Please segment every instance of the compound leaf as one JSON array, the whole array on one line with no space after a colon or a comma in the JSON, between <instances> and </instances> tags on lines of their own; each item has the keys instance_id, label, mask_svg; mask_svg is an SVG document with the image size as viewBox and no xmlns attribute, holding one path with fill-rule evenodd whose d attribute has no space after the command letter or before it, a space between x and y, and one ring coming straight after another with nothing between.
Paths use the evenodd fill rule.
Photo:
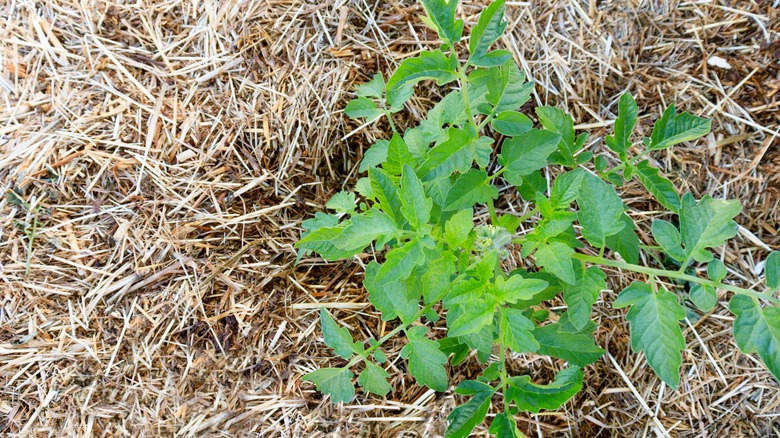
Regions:
<instances>
[{"instance_id":1,"label":"compound leaf","mask_svg":"<svg viewBox=\"0 0 780 438\"><path fill-rule=\"evenodd\" d=\"M679 372L682 359L681 352L685 347L685 342L678 322L685 317L685 312L674 294L662 288L655 294L648 284L634 282L621 292L613 304L613 308L631 307L626 317L630 324L632 348L635 352L645 352L649 365L664 382L674 389L678 389L680 377Z\"/></svg>"},{"instance_id":2,"label":"compound leaf","mask_svg":"<svg viewBox=\"0 0 780 438\"><path fill-rule=\"evenodd\" d=\"M489 48L503 33L506 27L507 23L504 19L505 7L505 0L496 0L480 13L479 19L477 25L472 29L469 41L469 50L470 54L469 63L476 66L485 66L485 56ZM493 60L488 60L488 64L492 65Z\"/></svg>"},{"instance_id":3,"label":"compound leaf","mask_svg":"<svg viewBox=\"0 0 780 438\"><path fill-rule=\"evenodd\" d=\"M458 4L458 0L420 0L427 15L426 17L421 17L426 24L432 29L436 31L442 40L451 45L459 41L461 37L464 24L462 20L455 20L455 14Z\"/></svg>"},{"instance_id":4,"label":"compound leaf","mask_svg":"<svg viewBox=\"0 0 780 438\"><path fill-rule=\"evenodd\" d=\"M415 84L423 80L430 79L436 80L437 85L443 85L457 79L456 70L457 60L455 56L448 57L438 49L434 51L422 51L418 57L404 59L388 81L386 99L393 112L399 111L407 100L411 98ZM425 1L422 3L433 3ZM458 2L450 1L454 4Z\"/></svg>"}]
</instances>

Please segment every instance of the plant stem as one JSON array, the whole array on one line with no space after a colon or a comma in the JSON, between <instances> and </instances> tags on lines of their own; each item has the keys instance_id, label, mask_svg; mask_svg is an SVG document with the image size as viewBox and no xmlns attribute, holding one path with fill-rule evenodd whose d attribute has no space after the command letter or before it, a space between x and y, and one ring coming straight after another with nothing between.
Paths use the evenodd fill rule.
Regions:
<instances>
[{"instance_id":1,"label":"plant stem","mask_svg":"<svg viewBox=\"0 0 780 438\"><path fill-rule=\"evenodd\" d=\"M610 174L617 172L625 168L627 164L633 165L634 163L642 158L650 152L653 152L649 148L641 152L636 156L626 162L624 162L604 173L600 175L603 178Z\"/></svg>"},{"instance_id":2,"label":"plant stem","mask_svg":"<svg viewBox=\"0 0 780 438\"><path fill-rule=\"evenodd\" d=\"M683 272L652 268L604 258L578 253L576 253L573 257L582 261L587 262L624 269L653 276L677 279L693 282L698 284L705 285L739 294L750 296L754 298L766 300L774 304L780 304L780 299L774 297L768 294L754 291L700 277L687 274Z\"/></svg>"},{"instance_id":3,"label":"plant stem","mask_svg":"<svg viewBox=\"0 0 780 438\"><path fill-rule=\"evenodd\" d=\"M521 223L527 220L531 217L539 212L539 208L537 206L530 210L530 211L523 215L518 218L519 222Z\"/></svg>"},{"instance_id":4,"label":"plant stem","mask_svg":"<svg viewBox=\"0 0 780 438\"><path fill-rule=\"evenodd\" d=\"M489 212L490 218L492 224L495 225L498 223L498 219L494 205L493 200L489 199L487 204Z\"/></svg>"},{"instance_id":5,"label":"plant stem","mask_svg":"<svg viewBox=\"0 0 780 438\"><path fill-rule=\"evenodd\" d=\"M461 90L464 107L469 122L475 130L478 136L479 129L472 114L469 101L469 97L467 85L468 79L465 73L465 66L460 64L458 66L458 78Z\"/></svg>"}]
</instances>

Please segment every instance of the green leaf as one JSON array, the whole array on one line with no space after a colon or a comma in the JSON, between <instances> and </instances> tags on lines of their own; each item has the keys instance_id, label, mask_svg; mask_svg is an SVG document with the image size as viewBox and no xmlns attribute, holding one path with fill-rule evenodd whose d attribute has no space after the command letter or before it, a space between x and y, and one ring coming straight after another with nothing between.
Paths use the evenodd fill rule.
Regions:
<instances>
[{"instance_id":1,"label":"green leaf","mask_svg":"<svg viewBox=\"0 0 780 438\"><path fill-rule=\"evenodd\" d=\"M724 264L720 259L714 259L708 264L707 269L708 277L712 280L716 282L721 282L727 274L727 270Z\"/></svg>"},{"instance_id":2,"label":"green leaf","mask_svg":"<svg viewBox=\"0 0 780 438\"><path fill-rule=\"evenodd\" d=\"M555 107L537 107L535 110L540 122L545 129L557 133L561 135L558 147L560 153L563 159L561 164L565 164L569 167L576 167L576 162L573 156L576 152L574 126L573 119L570 115Z\"/></svg>"},{"instance_id":3,"label":"green leaf","mask_svg":"<svg viewBox=\"0 0 780 438\"><path fill-rule=\"evenodd\" d=\"M679 385L680 377L679 373L682 359L681 352L685 347L685 342L678 322L685 317L685 312L674 294L661 288L655 294L648 284L634 282L621 292L613 304L613 308L631 307L626 317L630 324L632 348L635 352L644 352L647 358L648 363L655 372L667 385L676 390Z\"/></svg>"},{"instance_id":4,"label":"green leaf","mask_svg":"<svg viewBox=\"0 0 780 438\"><path fill-rule=\"evenodd\" d=\"M448 135L446 125L457 126L463 125L466 122L467 118L462 98L461 91L455 90L449 93L432 108L427 112L425 120L421 121L418 130L423 133L423 136L428 143L435 142L437 143L447 139Z\"/></svg>"},{"instance_id":5,"label":"green leaf","mask_svg":"<svg viewBox=\"0 0 780 438\"><path fill-rule=\"evenodd\" d=\"M400 353L402 357L409 360L409 371L416 379L419 385L423 385L440 392L446 391L448 386L448 377L446 371L442 365L447 362L447 356L441 351L438 343L425 337L427 329L423 326L414 326L406 331L409 340L408 344L404 346Z\"/></svg>"},{"instance_id":6,"label":"green leaf","mask_svg":"<svg viewBox=\"0 0 780 438\"><path fill-rule=\"evenodd\" d=\"M355 351L353 338L347 329L339 326L333 319L329 312L322 308L320 312L320 317L322 330L325 343L334 350L334 352L345 359L350 359Z\"/></svg>"},{"instance_id":7,"label":"green leaf","mask_svg":"<svg viewBox=\"0 0 780 438\"><path fill-rule=\"evenodd\" d=\"M476 108L479 113L487 114L494 113L498 114L508 111L515 111L528 101L533 90L534 83L525 81L526 77L524 73L520 71L516 64L509 59L503 64L486 69L478 69L469 74L469 95L474 97L475 101L471 102L473 108Z\"/></svg>"},{"instance_id":8,"label":"green leaf","mask_svg":"<svg viewBox=\"0 0 780 438\"><path fill-rule=\"evenodd\" d=\"M415 165L416 161L410 152L404 140L398 133L395 132L388 145L387 158L386 162L382 165L385 170L391 174L396 176L401 174L402 167L405 165Z\"/></svg>"},{"instance_id":9,"label":"green leaf","mask_svg":"<svg viewBox=\"0 0 780 438\"><path fill-rule=\"evenodd\" d=\"M557 373L553 382L547 385L539 385L532 382L529 376L525 375L510 378L506 396L516 404L519 409L537 414L541 409L554 410L559 408L582 388L583 372L577 367L569 367Z\"/></svg>"},{"instance_id":10,"label":"green leaf","mask_svg":"<svg viewBox=\"0 0 780 438\"><path fill-rule=\"evenodd\" d=\"M505 111L498 114L495 118L491 120L491 125L493 129L501 134L508 136L516 136L527 132L533 127L533 122L526 116L520 113L512 111Z\"/></svg>"},{"instance_id":11,"label":"green leaf","mask_svg":"<svg viewBox=\"0 0 780 438\"><path fill-rule=\"evenodd\" d=\"M711 120L691 115L686 112L677 115L674 105L670 105L664 112L662 116L655 124L649 141L649 148L652 150L664 149L682 142L696 139L705 135L710 131L711 125Z\"/></svg>"},{"instance_id":12,"label":"green leaf","mask_svg":"<svg viewBox=\"0 0 780 438\"><path fill-rule=\"evenodd\" d=\"M764 270L766 279L766 284L769 289L772 290L780 289L780 252L774 251L770 253L765 262L765 266Z\"/></svg>"},{"instance_id":13,"label":"green leaf","mask_svg":"<svg viewBox=\"0 0 780 438\"><path fill-rule=\"evenodd\" d=\"M391 376L383 368L370 362L366 362L366 368L358 375L358 384L365 390L383 397L393 389L386 380Z\"/></svg>"},{"instance_id":14,"label":"green leaf","mask_svg":"<svg viewBox=\"0 0 780 438\"><path fill-rule=\"evenodd\" d=\"M505 280L500 276L495 279L495 297L505 303L515 303L520 300L530 300L537 294L548 288L549 283L543 280L530 278L524 278L519 274L513 274Z\"/></svg>"},{"instance_id":15,"label":"green leaf","mask_svg":"<svg viewBox=\"0 0 780 438\"><path fill-rule=\"evenodd\" d=\"M578 218L582 228L582 234L589 243L596 247L600 248L605 246L607 237L617 234L624 228L625 224L621 219L624 209L623 203L613 187L591 173L584 173L578 201L579 207Z\"/></svg>"},{"instance_id":16,"label":"green leaf","mask_svg":"<svg viewBox=\"0 0 780 438\"><path fill-rule=\"evenodd\" d=\"M393 249L387 253L385 262L378 272L375 280L376 284L380 286L395 281L404 280L410 276L412 271L417 265L421 265L424 261L423 247L421 239L418 237L406 243L402 246Z\"/></svg>"},{"instance_id":17,"label":"green leaf","mask_svg":"<svg viewBox=\"0 0 780 438\"><path fill-rule=\"evenodd\" d=\"M743 295L735 295L731 300L729 307L730 311L737 317L733 325L733 334L737 344L741 351L746 354L757 353L775 378L780 380L780 308L767 306L762 308L756 299Z\"/></svg>"},{"instance_id":18,"label":"green leaf","mask_svg":"<svg viewBox=\"0 0 780 438\"><path fill-rule=\"evenodd\" d=\"M593 304L597 301L601 291L608 288L605 281L606 277L603 271L596 266L592 266L585 270L581 262L574 262L575 266L576 280L575 284L563 284L563 297L568 307L569 320L576 330L580 330L584 328L590 320L591 313Z\"/></svg>"},{"instance_id":19,"label":"green leaf","mask_svg":"<svg viewBox=\"0 0 780 438\"><path fill-rule=\"evenodd\" d=\"M689 296L692 302L703 312L709 312L717 305L717 293L713 286L697 284L690 289Z\"/></svg>"},{"instance_id":20,"label":"green leaf","mask_svg":"<svg viewBox=\"0 0 780 438\"><path fill-rule=\"evenodd\" d=\"M460 175L448 193L443 206L443 211L455 211L469 208L476 204L485 203L492 199L497 199L498 193L496 187L490 184L488 176L485 171L477 169L473 169L467 173Z\"/></svg>"},{"instance_id":21,"label":"green leaf","mask_svg":"<svg viewBox=\"0 0 780 438\"><path fill-rule=\"evenodd\" d=\"M385 162L387 159L389 141L380 139L375 142L369 149L365 151L363 158L358 169L360 173L367 171L370 167L375 167Z\"/></svg>"},{"instance_id":22,"label":"green leaf","mask_svg":"<svg viewBox=\"0 0 780 438\"><path fill-rule=\"evenodd\" d=\"M516 353L528 353L537 351L541 346L531 332L535 329L534 323L524 315L522 310L510 308L503 308L501 311L501 318L499 328L499 337L501 344L509 348Z\"/></svg>"},{"instance_id":23,"label":"green leaf","mask_svg":"<svg viewBox=\"0 0 780 438\"><path fill-rule=\"evenodd\" d=\"M526 437L517 429L517 424L514 418L506 413L503 412L496 415L491 423L489 430L490 433L496 435L496 438L521 438Z\"/></svg>"},{"instance_id":24,"label":"green leaf","mask_svg":"<svg viewBox=\"0 0 780 438\"><path fill-rule=\"evenodd\" d=\"M412 168L405 164L402 171L401 188L399 193L402 205L401 210L403 214L409 222L413 229L417 229L429 222L432 205L432 200L426 196L422 183L417 176Z\"/></svg>"},{"instance_id":25,"label":"green leaf","mask_svg":"<svg viewBox=\"0 0 780 438\"><path fill-rule=\"evenodd\" d=\"M480 13L479 19L477 25L472 29L469 41L469 50L470 54L469 63L476 66L483 66L481 62L484 58L489 48L503 33L506 27L507 23L504 19L505 7L505 0L496 0Z\"/></svg>"},{"instance_id":26,"label":"green leaf","mask_svg":"<svg viewBox=\"0 0 780 438\"><path fill-rule=\"evenodd\" d=\"M464 24L462 20L455 20L455 14L458 4L458 0L420 0L428 17L421 17L426 24L432 29L436 31L441 39L445 41L448 45L452 45L460 40Z\"/></svg>"},{"instance_id":27,"label":"green leaf","mask_svg":"<svg viewBox=\"0 0 780 438\"><path fill-rule=\"evenodd\" d=\"M451 248L459 248L465 241L474 227L473 210L469 208L468 209L464 209L454 215L445 223L444 232L444 239Z\"/></svg>"},{"instance_id":28,"label":"green leaf","mask_svg":"<svg viewBox=\"0 0 780 438\"><path fill-rule=\"evenodd\" d=\"M399 317L405 322L409 322L419 309L420 288L415 283L417 279L414 275L406 280L398 280L389 282L379 285L376 282L376 278L381 266L376 261L371 261L366 267L364 285L369 294L369 300L382 314L382 320L389 321Z\"/></svg>"},{"instance_id":29,"label":"green leaf","mask_svg":"<svg viewBox=\"0 0 780 438\"><path fill-rule=\"evenodd\" d=\"M554 323L534 329L533 334L540 345L537 353L544 355L556 357L563 359L574 365L582 367L590 364L598 360L605 351L596 345L592 337L586 334L576 333L565 333L559 332L559 324Z\"/></svg>"},{"instance_id":30,"label":"green leaf","mask_svg":"<svg viewBox=\"0 0 780 438\"><path fill-rule=\"evenodd\" d=\"M512 185L522 185L522 178L546 166L548 156L555 151L561 135L545 130L532 129L524 133L504 141L499 158L499 163L506 168L504 176Z\"/></svg>"},{"instance_id":31,"label":"green leaf","mask_svg":"<svg viewBox=\"0 0 780 438\"><path fill-rule=\"evenodd\" d=\"M378 108L377 104L373 101L364 97L360 97L349 102L345 109L347 116L353 119L361 118L365 118L368 120L372 120L380 116L384 113L382 109Z\"/></svg>"},{"instance_id":32,"label":"green leaf","mask_svg":"<svg viewBox=\"0 0 780 438\"><path fill-rule=\"evenodd\" d=\"M537 261L537 265L541 266L545 271L551 273L565 282L571 284L576 283L576 277L572 265L572 257L574 254L574 250L562 242L552 242L548 244L541 246L537 251L535 255Z\"/></svg>"},{"instance_id":33,"label":"green leaf","mask_svg":"<svg viewBox=\"0 0 780 438\"><path fill-rule=\"evenodd\" d=\"M453 81L457 79L456 70L457 60L455 56L446 57L439 49L435 51L422 51L418 57L404 59L387 82L387 90L386 99L391 108L391 111L396 112L402 109L404 103L411 98L415 84L423 80L432 79L440 86Z\"/></svg>"},{"instance_id":34,"label":"green leaf","mask_svg":"<svg viewBox=\"0 0 780 438\"><path fill-rule=\"evenodd\" d=\"M713 256L706 248L721 246L729 239L735 236L738 230L738 226L732 219L740 213L741 207L738 200L716 200L707 195L697 203L689 192L683 196L680 212L680 232L685 254L686 261L692 258L699 262L708 262L712 260Z\"/></svg>"},{"instance_id":35,"label":"green leaf","mask_svg":"<svg viewBox=\"0 0 780 438\"><path fill-rule=\"evenodd\" d=\"M356 197L353 192L349 192L341 191L330 198L326 204L326 208L333 210L339 214L348 214L350 215L355 213L355 207Z\"/></svg>"},{"instance_id":36,"label":"green leaf","mask_svg":"<svg viewBox=\"0 0 780 438\"><path fill-rule=\"evenodd\" d=\"M619 100L618 109L618 117L615 121L614 130L614 135L606 137L606 143L609 148L620 155L621 161L625 161L627 151L630 147L632 143L630 137L636 123L638 110L637 105L633 97L630 93L624 93Z\"/></svg>"},{"instance_id":37,"label":"green leaf","mask_svg":"<svg viewBox=\"0 0 780 438\"><path fill-rule=\"evenodd\" d=\"M447 132L447 140L437 145L430 150L425 160L417 170L417 175L424 181L429 181L441 177L448 177L455 171L465 173L472 167L472 163L476 160L481 167L486 167L490 160L492 138L484 137L474 137L466 129L449 128Z\"/></svg>"},{"instance_id":38,"label":"green leaf","mask_svg":"<svg viewBox=\"0 0 780 438\"><path fill-rule=\"evenodd\" d=\"M398 229L394 222L386 215L375 208L364 214L355 215L347 222L345 227L341 233L336 237L332 239L332 243L338 248L345 250L359 249L361 250L376 240L390 236L394 236Z\"/></svg>"},{"instance_id":39,"label":"green leaf","mask_svg":"<svg viewBox=\"0 0 780 438\"><path fill-rule=\"evenodd\" d=\"M452 316L452 311L448 316L447 322L449 326L448 336L457 337L478 333L485 327L492 324L495 311L495 302L479 299L470 301L467 306L463 306L461 314L456 317Z\"/></svg>"},{"instance_id":40,"label":"green leaf","mask_svg":"<svg viewBox=\"0 0 780 438\"><path fill-rule=\"evenodd\" d=\"M571 203L577 199L585 172L582 168L578 168L571 171L563 173L556 177L555 181L551 189L550 201L553 208L558 209L568 209Z\"/></svg>"},{"instance_id":41,"label":"green leaf","mask_svg":"<svg viewBox=\"0 0 780 438\"><path fill-rule=\"evenodd\" d=\"M460 383L455 390L456 393L463 395L474 395L467 403L457 406L448 416L449 425L445 433L445 438L465 438L469 437L472 431L477 425L482 423L490 407L492 395L498 390L478 381L467 380Z\"/></svg>"},{"instance_id":42,"label":"green leaf","mask_svg":"<svg viewBox=\"0 0 780 438\"><path fill-rule=\"evenodd\" d=\"M322 368L302 376L302 380L313 382L319 392L330 396L331 401L334 405L340 402L349 402L353 397L355 393L354 386L352 382L353 373L349 370L344 368Z\"/></svg>"},{"instance_id":43,"label":"green leaf","mask_svg":"<svg viewBox=\"0 0 780 438\"><path fill-rule=\"evenodd\" d=\"M685 260L686 255L681 246L681 238L678 229L672 224L666 221L660 219L656 219L652 223L651 227L653 236L656 241L669 256L676 260L681 262Z\"/></svg>"},{"instance_id":44,"label":"green leaf","mask_svg":"<svg viewBox=\"0 0 780 438\"><path fill-rule=\"evenodd\" d=\"M449 252L443 252L441 256L433 261L426 267L426 271L422 277L422 289L424 302L428 304L434 301L436 298L441 296L451 283L451 278L455 271L455 267L456 257Z\"/></svg>"},{"instance_id":45,"label":"green leaf","mask_svg":"<svg viewBox=\"0 0 780 438\"><path fill-rule=\"evenodd\" d=\"M374 75L370 81L362 84L356 85L355 88L356 95L361 97L372 98L381 98L385 87L385 82L382 74L383 73L379 72Z\"/></svg>"},{"instance_id":46,"label":"green leaf","mask_svg":"<svg viewBox=\"0 0 780 438\"><path fill-rule=\"evenodd\" d=\"M606 246L614 251L618 252L623 259L629 263L637 264L639 260L639 247L640 243L639 239L634 231L636 227L632 219L624 212L621 216L621 221L625 224L622 230L616 234L606 238Z\"/></svg>"},{"instance_id":47,"label":"green leaf","mask_svg":"<svg viewBox=\"0 0 780 438\"><path fill-rule=\"evenodd\" d=\"M401 209L402 204L399 195L397 186L385 172L377 168L369 168L368 172L372 190L375 197L384 213L388 216L399 226L405 222Z\"/></svg>"},{"instance_id":48,"label":"green leaf","mask_svg":"<svg viewBox=\"0 0 780 438\"><path fill-rule=\"evenodd\" d=\"M641 182L656 199L664 206L675 213L679 212L680 206L680 199L674 186L668 179L659 174L659 170L650 166L648 160L642 160L635 168Z\"/></svg>"}]
</instances>

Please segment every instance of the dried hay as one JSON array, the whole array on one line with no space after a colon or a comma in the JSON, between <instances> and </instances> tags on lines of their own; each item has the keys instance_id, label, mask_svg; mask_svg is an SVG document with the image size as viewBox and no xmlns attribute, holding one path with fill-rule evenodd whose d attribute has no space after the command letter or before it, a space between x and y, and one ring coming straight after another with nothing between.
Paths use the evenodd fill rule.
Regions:
<instances>
[{"instance_id":1,"label":"dried hay","mask_svg":"<svg viewBox=\"0 0 780 438\"><path fill-rule=\"evenodd\" d=\"M352 85L380 70L386 74L404 57L436 44L435 35L420 24L415 2L324 1L124 2L63 0L42 2L10 1L0 6L2 33L0 48L0 178L4 195L0 203L0 382L0 434L21 436L72 435L437 436L455 399L417 386L405 376L403 360L391 361L394 391L387 399L359 396L352 405L333 406L299 378L319 366L341 364L318 339L316 310L324 304L360 338L388 331L360 288L360 261L327 264L311 258L294 267L293 245L301 225L330 195L353 182L363 150L376 138L386 136L386 126L359 126L341 115ZM780 14L777 1L544 1L508 3L509 30L501 41L536 83L535 104L565 105L591 137L594 152L606 152L601 142L614 116L617 96L627 90L635 94L644 118L637 129L646 133L668 103L713 118L713 134L704 141L653 155L681 190L742 199L741 236L721 251L736 283L753 287L768 249L780 249L780 75ZM652 373L641 356L629 352L626 323L610 309L611 291L598 306L598 341L609 353L586 371L586 389L560 411L520 417L520 427L531 436L766 436L780 434L779 385L755 358L738 353L731 337L725 293L717 309L687 327L681 391L671 393ZM561 365L548 359L515 357L510 366L545 380ZM631 184L625 192L646 230L658 206ZM412 102L409 125L438 97L430 86L431 97ZM467 1L458 12L472 25L484 2ZM473 359L454 379L468 378L477 367ZM617 291L631 279L616 274L612 287ZM510 199L499 208L521 210L518 200Z\"/></svg>"}]
</instances>

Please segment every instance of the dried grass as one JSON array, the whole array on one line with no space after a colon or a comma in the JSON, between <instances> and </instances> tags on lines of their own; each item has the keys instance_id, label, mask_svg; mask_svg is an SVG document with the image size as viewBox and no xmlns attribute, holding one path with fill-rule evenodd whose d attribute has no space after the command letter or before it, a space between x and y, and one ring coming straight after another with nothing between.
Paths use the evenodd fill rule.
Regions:
<instances>
[{"instance_id":1,"label":"dried grass","mask_svg":"<svg viewBox=\"0 0 780 438\"><path fill-rule=\"evenodd\" d=\"M418 20L419 8L409 0L397 2L272 0L207 2L173 0L128 2L59 0L42 2L10 1L0 5L0 146L0 178L4 195L0 203L0 434L23 436L217 435L292 436L435 436L442 433L455 396L417 387L405 374L403 360L391 361L393 392L387 399L359 396L352 405L333 407L300 378L303 373L339 361L318 339L316 309L324 304L360 337L388 331L360 288L360 262L325 263L311 258L294 267L293 245L301 222L312 215L330 195L354 181L364 147L387 132L386 126L358 126L341 115L352 85L380 70L386 74L403 58L437 42ZM682 190L742 199L741 235L721 251L736 283L754 287L768 248L780 249L780 111L780 14L777 1L568 1L508 2L509 28L502 40L536 84L535 104L565 105L591 135L593 151L600 152L620 92L634 92L644 115L638 130L646 133L663 106L670 103L713 119L713 134L705 140L653 156ZM520 427L531 436L770 436L780 434L780 396L776 380L752 357L739 354L732 340L725 293L716 309L687 327L681 391L673 392L660 383L641 356L629 352L626 323L603 303L597 305L598 341L609 353L587 370L585 390L559 412L520 417ZM633 184L624 191L644 230L657 212L657 205ZM548 359L513 357L511 367L546 379L561 365ZM407 125L420 117L438 92L429 86L432 97L415 99ZM466 1L459 13L472 25L483 2ZM478 368L472 359L455 379L467 378ZM631 279L617 272L611 287L617 291ZM503 209L523 209L514 198Z\"/></svg>"}]
</instances>

